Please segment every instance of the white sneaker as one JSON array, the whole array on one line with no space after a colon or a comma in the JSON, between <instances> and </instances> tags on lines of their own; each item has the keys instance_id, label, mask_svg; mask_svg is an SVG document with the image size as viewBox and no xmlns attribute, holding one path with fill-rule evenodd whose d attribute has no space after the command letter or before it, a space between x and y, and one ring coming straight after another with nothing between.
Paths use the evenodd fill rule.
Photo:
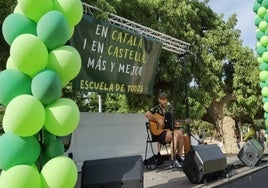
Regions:
<instances>
[{"instance_id":1,"label":"white sneaker","mask_svg":"<svg viewBox=\"0 0 268 188\"><path fill-rule=\"evenodd\" d=\"M174 167L179 168L183 167L182 166L176 159L174 162Z\"/></svg>"}]
</instances>

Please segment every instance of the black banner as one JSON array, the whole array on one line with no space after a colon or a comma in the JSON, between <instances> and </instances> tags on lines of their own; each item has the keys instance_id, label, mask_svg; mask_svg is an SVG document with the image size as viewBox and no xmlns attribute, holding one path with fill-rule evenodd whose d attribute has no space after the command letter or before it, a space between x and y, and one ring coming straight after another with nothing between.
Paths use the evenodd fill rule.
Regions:
<instances>
[{"instance_id":1,"label":"black banner","mask_svg":"<svg viewBox=\"0 0 268 188\"><path fill-rule=\"evenodd\" d=\"M162 48L162 44L157 40L140 35L122 28L93 18L87 15L84 15L81 21L76 27L72 38L70 41L72 46L74 46L80 53L82 60L82 67L80 73L73 81L73 90L78 91L91 91L102 92L119 93L152 94L154 80L158 61Z\"/></svg>"}]
</instances>

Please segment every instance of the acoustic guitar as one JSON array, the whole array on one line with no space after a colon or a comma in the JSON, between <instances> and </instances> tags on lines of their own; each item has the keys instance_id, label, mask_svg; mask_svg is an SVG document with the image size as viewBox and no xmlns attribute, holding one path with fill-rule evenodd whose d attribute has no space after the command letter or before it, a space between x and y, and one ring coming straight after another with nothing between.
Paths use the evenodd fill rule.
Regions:
<instances>
[{"instance_id":1,"label":"acoustic guitar","mask_svg":"<svg viewBox=\"0 0 268 188\"><path fill-rule=\"evenodd\" d=\"M163 120L163 125L159 125L157 122L153 121L150 120L149 123L150 130L153 135L157 136L161 134L164 130L165 124L164 125L165 121L164 122ZM159 117L159 119L163 119L164 120L164 117L157 113L155 113L154 116L156 116L157 120Z\"/></svg>"}]
</instances>

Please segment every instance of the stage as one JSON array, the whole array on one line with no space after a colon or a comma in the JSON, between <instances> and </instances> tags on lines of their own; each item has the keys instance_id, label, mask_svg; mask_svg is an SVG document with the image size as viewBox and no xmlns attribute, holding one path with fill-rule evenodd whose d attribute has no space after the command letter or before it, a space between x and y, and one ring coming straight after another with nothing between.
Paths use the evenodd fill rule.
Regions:
<instances>
[{"instance_id":1,"label":"stage","mask_svg":"<svg viewBox=\"0 0 268 188\"><path fill-rule=\"evenodd\" d=\"M196 188L200 187L204 188L205 187L217 187L221 188L233 187L238 188L236 187L250 188L254 187L259 188L266 188L268 181L268 157L266 153L257 165L253 167L248 167L244 165L236 155L226 155L228 171L223 175L218 177L214 177L209 181L198 184L192 184L189 180L185 174L182 169L168 169L169 161L165 161L164 166L168 166L160 169L150 170L144 169L144 188L183 188L196 187Z\"/></svg>"},{"instance_id":2,"label":"stage","mask_svg":"<svg viewBox=\"0 0 268 188\"><path fill-rule=\"evenodd\" d=\"M218 178L217 176L212 178L206 182L195 184L191 183L185 174L182 168L168 168L171 163L169 160L166 160L163 165L160 166L160 168L151 170L144 167L143 178L143 187L146 188L194 188L207 188L214 187L221 188L236 187L250 188L254 187L259 188L266 188L268 181L268 156L266 151L264 155L260 160L254 167L249 167L242 163L236 154L228 155L225 154L227 161L227 173L221 174ZM81 188L81 173L80 171L76 188Z\"/></svg>"}]
</instances>

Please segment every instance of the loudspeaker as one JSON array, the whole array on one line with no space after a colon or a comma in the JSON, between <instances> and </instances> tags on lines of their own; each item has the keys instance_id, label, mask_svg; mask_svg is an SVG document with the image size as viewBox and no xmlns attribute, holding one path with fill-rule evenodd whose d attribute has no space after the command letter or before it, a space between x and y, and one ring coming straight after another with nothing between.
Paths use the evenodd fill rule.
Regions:
<instances>
[{"instance_id":1,"label":"loudspeaker","mask_svg":"<svg viewBox=\"0 0 268 188\"><path fill-rule=\"evenodd\" d=\"M211 144L207 145L201 144L202 145L191 146L189 152L185 155L185 159L183 163L183 170L185 174L191 183L197 184L202 182L202 180L206 179L206 177L210 176L215 172L219 172L225 170L226 168L227 163L226 158L219 147L215 144Z\"/></svg>"},{"instance_id":2,"label":"loudspeaker","mask_svg":"<svg viewBox=\"0 0 268 188\"><path fill-rule=\"evenodd\" d=\"M256 139L252 138L246 142L240 150L238 154L238 158L247 166L251 167L255 166L258 161L263 157L263 152L264 152L263 148L259 142Z\"/></svg>"},{"instance_id":3,"label":"loudspeaker","mask_svg":"<svg viewBox=\"0 0 268 188\"><path fill-rule=\"evenodd\" d=\"M132 156L113 158L90 160L84 162L82 167L81 188L120 188L124 187L133 188L143 188L143 165L142 156L138 155L136 156Z\"/></svg>"}]
</instances>

